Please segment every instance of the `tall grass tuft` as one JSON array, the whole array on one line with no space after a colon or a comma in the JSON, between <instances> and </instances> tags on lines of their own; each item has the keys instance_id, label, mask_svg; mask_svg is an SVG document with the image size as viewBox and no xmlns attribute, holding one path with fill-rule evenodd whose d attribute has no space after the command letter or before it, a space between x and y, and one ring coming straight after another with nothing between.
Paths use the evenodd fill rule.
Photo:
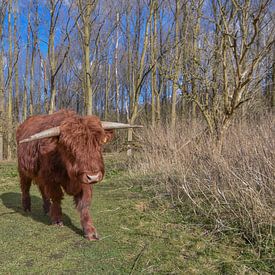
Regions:
<instances>
[{"instance_id":1,"label":"tall grass tuft","mask_svg":"<svg viewBox=\"0 0 275 275\"><path fill-rule=\"evenodd\" d=\"M273 246L272 225L274 219L275 163L275 146L274 131L271 118L265 118L264 121L253 122L240 122L229 129L222 149L222 153L218 153L214 146L215 142L204 130L201 125L194 125L183 124L178 127L176 132L172 133L169 128L161 126L147 129L143 131L140 137L143 147L143 152L135 157L132 166L133 174L140 174L151 178L151 188L159 195L168 193L173 202L183 210L187 208L192 209L193 213L208 222L218 230L234 230L249 242L262 249Z\"/></svg>"}]
</instances>

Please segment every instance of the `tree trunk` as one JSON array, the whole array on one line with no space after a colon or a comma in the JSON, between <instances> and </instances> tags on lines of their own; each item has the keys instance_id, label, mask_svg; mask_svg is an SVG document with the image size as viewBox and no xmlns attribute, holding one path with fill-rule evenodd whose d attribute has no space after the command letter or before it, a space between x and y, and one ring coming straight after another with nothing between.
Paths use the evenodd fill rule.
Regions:
<instances>
[{"instance_id":1,"label":"tree trunk","mask_svg":"<svg viewBox=\"0 0 275 275\"><path fill-rule=\"evenodd\" d=\"M19 80L18 67L18 63L17 60L14 66L15 74L15 106L14 111L15 109L15 114L14 119L15 123L18 123L19 121ZM17 37L17 25L18 7L18 0L15 0L14 22L14 32L13 37L14 43L13 41L14 47L14 58L17 59L18 59L19 51Z\"/></svg>"},{"instance_id":2,"label":"tree trunk","mask_svg":"<svg viewBox=\"0 0 275 275\"><path fill-rule=\"evenodd\" d=\"M273 47L274 49L273 54L272 71L272 82L270 86L271 88L271 110L274 115L275 113L275 55L274 50L275 52L275 46Z\"/></svg>"},{"instance_id":3,"label":"tree trunk","mask_svg":"<svg viewBox=\"0 0 275 275\"><path fill-rule=\"evenodd\" d=\"M54 45L55 35L55 27L57 18L55 16L55 11L56 5L54 0L50 0L50 26L48 44L48 56L50 68L50 93L51 91L49 106L49 114L53 113L55 109L56 93L55 77L56 69L55 49Z\"/></svg>"},{"instance_id":4,"label":"tree trunk","mask_svg":"<svg viewBox=\"0 0 275 275\"><path fill-rule=\"evenodd\" d=\"M33 115L34 111L34 64L36 43L34 39L33 45L31 57L31 61L30 76L30 98L29 109L30 115Z\"/></svg>"},{"instance_id":5,"label":"tree trunk","mask_svg":"<svg viewBox=\"0 0 275 275\"><path fill-rule=\"evenodd\" d=\"M177 114L176 112L177 94L178 87L179 69L180 71L179 64L180 59L179 42L180 34L179 23L180 5L180 1L176 0L175 22L175 74L173 80L172 100L171 113L171 130L175 130Z\"/></svg>"},{"instance_id":6,"label":"tree trunk","mask_svg":"<svg viewBox=\"0 0 275 275\"><path fill-rule=\"evenodd\" d=\"M23 118L22 116L23 122L27 117L27 111L28 113L27 106L27 89L29 65L29 58L30 40L30 34L31 30L30 25L30 9L29 7L28 14L28 21L27 38L26 56L25 66L25 70L24 85L23 103Z\"/></svg>"},{"instance_id":7,"label":"tree trunk","mask_svg":"<svg viewBox=\"0 0 275 275\"><path fill-rule=\"evenodd\" d=\"M7 150L7 157L9 161L12 157L11 145L12 141L12 69L13 65L12 46L12 25L11 20L12 4L12 0L9 1L8 16L8 30L9 50L9 56L8 75L8 111L7 109L8 117L8 123Z\"/></svg>"},{"instance_id":8,"label":"tree trunk","mask_svg":"<svg viewBox=\"0 0 275 275\"><path fill-rule=\"evenodd\" d=\"M97 5L97 0L93 1L87 0L89 1L78 0L77 3L80 16L82 24L82 29L78 24L79 33L82 41L83 59L83 81L82 85L84 89L83 94L84 92L84 99L85 111L86 115L91 115L93 112L93 98L92 83L91 78L92 80L92 75L90 57L90 50L91 28L92 27L91 16L92 12L94 11Z\"/></svg>"},{"instance_id":9,"label":"tree trunk","mask_svg":"<svg viewBox=\"0 0 275 275\"><path fill-rule=\"evenodd\" d=\"M4 157L3 156L3 135L0 131L0 161L2 161Z\"/></svg>"},{"instance_id":10,"label":"tree trunk","mask_svg":"<svg viewBox=\"0 0 275 275\"><path fill-rule=\"evenodd\" d=\"M140 60L139 69L137 73L137 79L133 81L134 87L133 104L132 114L130 119L131 123L134 123L137 116L138 110L139 98L142 86L143 77L145 62L145 58L148 46L149 38L149 34L150 24L153 12L153 4L151 3L150 9L150 13L146 23L145 30L143 46L142 52Z\"/></svg>"},{"instance_id":11,"label":"tree trunk","mask_svg":"<svg viewBox=\"0 0 275 275\"><path fill-rule=\"evenodd\" d=\"M154 11L153 15L154 17L151 23L150 42L151 62L152 71L151 72L151 122L153 127L155 126L156 120L156 112L155 103L157 95L158 94L156 90L156 42L156 34L157 36L156 27L156 3L154 0Z\"/></svg>"},{"instance_id":12,"label":"tree trunk","mask_svg":"<svg viewBox=\"0 0 275 275\"><path fill-rule=\"evenodd\" d=\"M109 110L109 95L111 83L110 79L111 77L110 78L111 72L111 66L112 65L108 64L106 66L106 73L105 96L105 104L104 115L104 119L107 120L108 118L109 112L108 114Z\"/></svg>"},{"instance_id":13,"label":"tree trunk","mask_svg":"<svg viewBox=\"0 0 275 275\"><path fill-rule=\"evenodd\" d=\"M48 84L47 73L46 60L43 60L42 58L43 68L43 74L44 90L44 112L47 113L49 112L48 95Z\"/></svg>"},{"instance_id":14,"label":"tree trunk","mask_svg":"<svg viewBox=\"0 0 275 275\"><path fill-rule=\"evenodd\" d=\"M157 124L159 125L161 121L161 104L160 95L159 92L156 96L156 110L157 120Z\"/></svg>"},{"instance_id":15,"label":"tree trunk","mask_svg":"<svg viewBox=\"0 0 275 275\"><path fill-rule=\"evenodd\" d=\"M118 56L119 38L119 25L120 15L117 11L116 18L116 26L117 30L116 31L116 38L115 55L115 74L116 92L116 119L119 123L120 120L119 105L119 92L120 88L118 74Z\"/></svg>"},{"instance_id":16,"label":"tree trunk","mask_svg":"<svg viewBox=\"0 0 275 275\"><path fill-rule=\"evenodd\" d=\"M89 21L85 21L87 22L84 25L84 72L84 77L86 92L85 90L86 97L85 95L86 100L85 101L86 105L85 107L87 116L88 115L92 115L93 112L92 107L93 106L92 97L91 77L90 60L90 33L88 23L89 25Z\"/></svg>"},{"instance_id":17,"label":"tree trunk","mask_svg":"<svg viewBox=\"0 0 275 275\"><path fill-rule=\"evenodd\" d=\"M4 103L4 99L5 95L4 88L5 82L4 84L4 79L3 54L3 22L0 21L0 117L1 119L4 114L4 110L5 108ZM1 121L0 128L0 133L1 133L3 129L2 128L2 123ZM1 19L4 20L4 19L5 18ZM2 16L4 16L3 14Z\"/></svg>"},{"instance_id":18,"label":"tree trunk","mask_svg":"<svg viewBox=\"0 0 275 275\"><path fill-rule=\"evenodd\" d=\"M34 96L34 78L35 62L35 58L37 50L38 34L38 3L39 2L35 1L35 19L33 31L33 41L31 57L31 61L30 80L30 114L31 116L34 112L34 107L35 103Z\"/></svg>"},{"instance_id":19,"label":"tree trunk","mask_svg":"<svg viewBox=\"0 0 275 275\"><path fill-rule=\"evenodd\" d=\"M41 59L38 61L40 61L39 64L40 64L38 72L38 77L39 75L37 82L37 113L40 114L41 112L41 107L42 103L41 96L41 81L42 75L41 70L42 72L41 66L42 62L41 64Z\"/></svg>"}]
</instances>

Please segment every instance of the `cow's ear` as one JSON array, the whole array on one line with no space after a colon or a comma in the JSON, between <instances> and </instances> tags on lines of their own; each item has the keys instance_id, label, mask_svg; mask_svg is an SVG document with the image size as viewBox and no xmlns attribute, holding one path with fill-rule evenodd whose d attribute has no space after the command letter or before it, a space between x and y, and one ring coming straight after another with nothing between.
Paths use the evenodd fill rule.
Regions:
<instances>
[{"instance_id":1,"label":"cow's ear","mask_svg":"<svg viewBox=\"0 0 275 275\"><path fill-rule=\"evenodd\" d=\"M55 151L57 148L58 141L58 137L49 137L51 138L46 138L40 141L39 146L40 151L39 149L41 155L45 155Z\"/></svg>"},{"instance_id":2,"label":"cow's ear","mask_svg":"<svg viewBox=\"0 0 275 275\"><path fill-rule=\"evenodd\" d=\"M104 130L104 135L102 140L102 144L105 144L111 141L114 137L114 130Z\"/></svg>"}]
</instances>

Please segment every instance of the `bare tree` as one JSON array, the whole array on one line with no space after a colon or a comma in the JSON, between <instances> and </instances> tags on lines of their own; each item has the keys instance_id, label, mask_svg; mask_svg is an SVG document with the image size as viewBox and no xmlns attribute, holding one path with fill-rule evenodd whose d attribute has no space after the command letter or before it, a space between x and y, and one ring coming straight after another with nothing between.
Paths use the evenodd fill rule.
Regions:
<instances>
[{"instance_id":1,"label":"bare tree","mask_svg":"<svg viewBox=\"0 0 275 275\"><path fill-rule=\"evenodd\" d=\"M24 85L23 90L24 88L23 99L23 107L22 118L24 121L27 117L28 111L28 106L27 102L28 96L28 89L27 87L29 71L29 60L30 42L31 25L30 18L30 7L28 7L28 20L27 35L27 39L25 63L25 72L24 81Z\"/></svg>"},{"instance_id":2,"label":"bare tree","mask_svg":"<svg viewBox=\"0 0 275 275\"><path fill-rule=\"evenodd\" d=\"M3 116L5 107L4 103L4 99L5 93L4 95L5 90L4 75L4 68L3 59L4 54L3 43L3 35L4 21L6 13L6 9L8 4L8 1L2 1L0 4L0 119ZM2 132L2 127L0 128L0 132ZM2 125L2 121L0 125L2 126Z\"/></svg>"},{"instance_id":3,"label":"bare tree","mask_svg":"<svg viewBox=\"0 0 275 275\"><path fill-rule=\"evenodd\" d=\"M179 0L175 0L175 7L176 5L175 12L175 54L174 58L175 62L174 66L173 83L172 101L171 118L171 126L172 130L174 130L176 125L176 119L177 115L176 110L177 96L178 84L180 73L180 47L179 43L180 39L180 18L179 20L180 14L180 2Z\"/></svg>"},{"instance_id":4,"label":"bare tree","mask_svg":"<svg viewBox=\"0 0 275 275\"><path fill-rule=\"evenodd\" d=\"M224 135L236 113L240 106L252 99L266 72L261 73L259 69L260 63L269 52L274 41L272 34L264 41L261 46L257 46L257 42L263 28L272 22L266 18L266 13L271 1L267 0L259 3L254 3L250 1L224 1L218 0L212 2L213 18L207 19L215 25L214 42L211 46L211 38L205 38L206 41L205 46L213 49L212 53L214 62L212 65L212 81L209 81L209 70L202 67L210 61L207 52L207 48L205 48L205 52L204 61L200 64L203 75L196 74L195 77L201 80L201 88L206 91L206 97L187 94L185 96L195 102L206 121L210 131L216 138L219 152L221 151ZM270 30L270 34L274 31L274 25ZM222 86L218 83L221 82Z\"/></svg>"},{"instance_id":5,"label":"bare tree","mask_svg":"<svg viewBox=\"0 0 275 275\"><path fill-rule=\"evenodd\" d=\"M148 73L145 69L145 59L148 48L149 38L149 34L151 22L152 17L154 9L153 0L149 7L149 12L146 19L145 27L143 37L144 37L143 42L142 49L140 55L140 46L141 18L141 8L139 3L137 8L138 10L138 14L136 18L136 26L135 43L133 46L133 54L131 54L131 49L128 49L128 53L129 61L133 60L133 66L128 67L132 74L130 78L132 82L132 87L130 83L129 103L130 107L128 113L128 123L134 124L136 119L138 115L139 99L141 92L142 86L145 78ZM132 142L133 138L133 130L129 128L128 133L128 142ZM130 155L132 150L129 147L127 154ZM131 34L127 33L128 40ZM129 33L130 29L127 30Z\"/></svg>"},{"instance_id":6,"label":"bare tree","mask_svg":"<svg viewBox=\"0 0 275 275\"><path fill-rule=\"evenodd\" d=\"M115 53L115 75L116 93L116 120L118 121L120 120L119 105L119 93L120 87L118 75L118 59L119 41L119 30L120 14L118 11L116 14L116 36Z\"/></svg>"},{"instance_id":7,"label":"bare tree","mask_svg":"<svg viewBox=\"0 0 275 275\"><path fill-rule=\"evenodd\" d=\"M77 3L81 20L82 26L78 25L80 36L82 41L83 59L83 68L84 80L83 84L85 92L85 114L91 115L93 111L92 110L93 105L92 98L93 93L92 90L92 85L91 81L92 77L90 57L90 49L91 33L92 25L93 21L91 21L91 16L96 8L98 0L78 0Z\"/></svg>"},{"instance_id":8,"label":"bare tree","mask_svg":"<svg viewBox=\"0 0 275 275\"><path fill-rule=\"evenodd\" d=\"M151 73L151 120L152 126L155 126L156 118L155 100L158 96L157 89L156 84L157 86L156 71L157 63L156 59L157 37L157 1L153 1L154 8L153 19L151 22L150 43L151 63L152 70Z\"/></svg>"},{"instance_id":9,"label":"bare tree","mask_svg":"<svg viewBox=\"0 0 275 275\"><path fill-rule=\"evenodd\" d=\"M33 1L34 11L34 23L29 26L31 26L32 40L31 62L30 73L30 105L29 107L30 115L32 115L34 111L34 103L35 105L34 96L34 81L35 81L34 77L35 63L35 59L37 50L38 36L38 23L39 25L38 18L38 1L36 0ZM33 24L33 28L32 26Z\"/></svg>"},{"instance_id":10,"label":"bare tree","mask_svg":"<svg viewBox=\"0 0 275 275\"><path fill-rule=\"evenodd\" d=\"M106 120L108 119L109 111L109 96L111 85L111 66L110 64L106 64L105 73L106 77L105 75L105 98L104 115L104 119Z\"/></svg>"},{"instance_id":11,"label":"bare tree","mask_svg":"<svg viewBox=\"0 0 275 275\"><path fill-rule=\"evenodd\" d=\"M15 112L14 117L14 121L16 124L19 120L19 77L18 66L18 62L16 61L14 66L15 86L15 99L14 110ZM14 5L14 27L13 38L14 52L14 56L17 60L19 57L19 40L17 28L18 8L18 0L15 0Z\"/></svg>"},{"instance_id":12,"label":"bare tree","mask_svg":"<svg viewBox=\"0 0 275 275\"><path fill-rule=\"evenodd\" d=\"M55 48L54 44L56 27L57 21L59 17L60 11L60 9L62 5L63 0L49 0L50 8L50 27L49 31L48 48L48 56L50 67L50 89L51 93L49 107L49 112L52 113L55 109L56 86L56 63Z\"/></svg>"},{"instance_id":13,"label":"bare tree","mask_svg":"<svg viewBox=\"0 0 275 275\"><path fill-rule=\"evenodd\" d=\"M8 2L3 0L0 4L0 160L3 160L4 156L3 151L3 141L4 124L3 126L4 118L5 104L4 100L5 94L4 72L3 55L4 55L3 51L3 36L4 20L6 12L6 10Z\"/></svg>"},{"instance_id":14,"label":"bare tree","mask_svg":"<svg viewBox=\"0 0 275 275\"><path fill-rule=\"evenodd\" d=\"M13 120L12 109L13 104L12 95L12 78L13 64L12 43L12 24L11 20L12 12L12 0L9 0L8 9L8 26L9 54L8 75L7 83L8 85L8 106L7 113L8 125L7 146L7 159L11 160L12 156L11 146L12 140L12 118Z\"/></svg>"}]
</instances>

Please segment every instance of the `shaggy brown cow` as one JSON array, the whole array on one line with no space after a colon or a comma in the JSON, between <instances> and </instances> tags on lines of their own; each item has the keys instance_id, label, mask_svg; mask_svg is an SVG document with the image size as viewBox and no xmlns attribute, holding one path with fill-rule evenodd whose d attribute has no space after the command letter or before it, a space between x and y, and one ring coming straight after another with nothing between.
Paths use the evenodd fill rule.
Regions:
<instances>
[{"instance_id":1,"label":"shaggy brown cow","mask_svg":"<svg viewBox=\"0 0 275 275\"><path fill-rule=\"evenodd\" d=\"M92 196L92 184L101 181L104 175L104 166L101 146L113 137L113 129L118 128L125 128L136 127L126 124L102 122L95 116L87 116L81 117L72 111L62 110L50 115L39 115L30 117L18 127L16 135L18 150L18 167L20 178L20 183L22 194L22 204L25 211L31 211L31 202L29 193L32 180L37 184L42 195L44 212L49 213L53 224L62 225L61 201L64 195L63 191L70 195L74 196L76 207L80 214L81 224L87 239L92 240L98 239L96 231L89 213L89 208Z\"/></svg>"}]
</instances>

